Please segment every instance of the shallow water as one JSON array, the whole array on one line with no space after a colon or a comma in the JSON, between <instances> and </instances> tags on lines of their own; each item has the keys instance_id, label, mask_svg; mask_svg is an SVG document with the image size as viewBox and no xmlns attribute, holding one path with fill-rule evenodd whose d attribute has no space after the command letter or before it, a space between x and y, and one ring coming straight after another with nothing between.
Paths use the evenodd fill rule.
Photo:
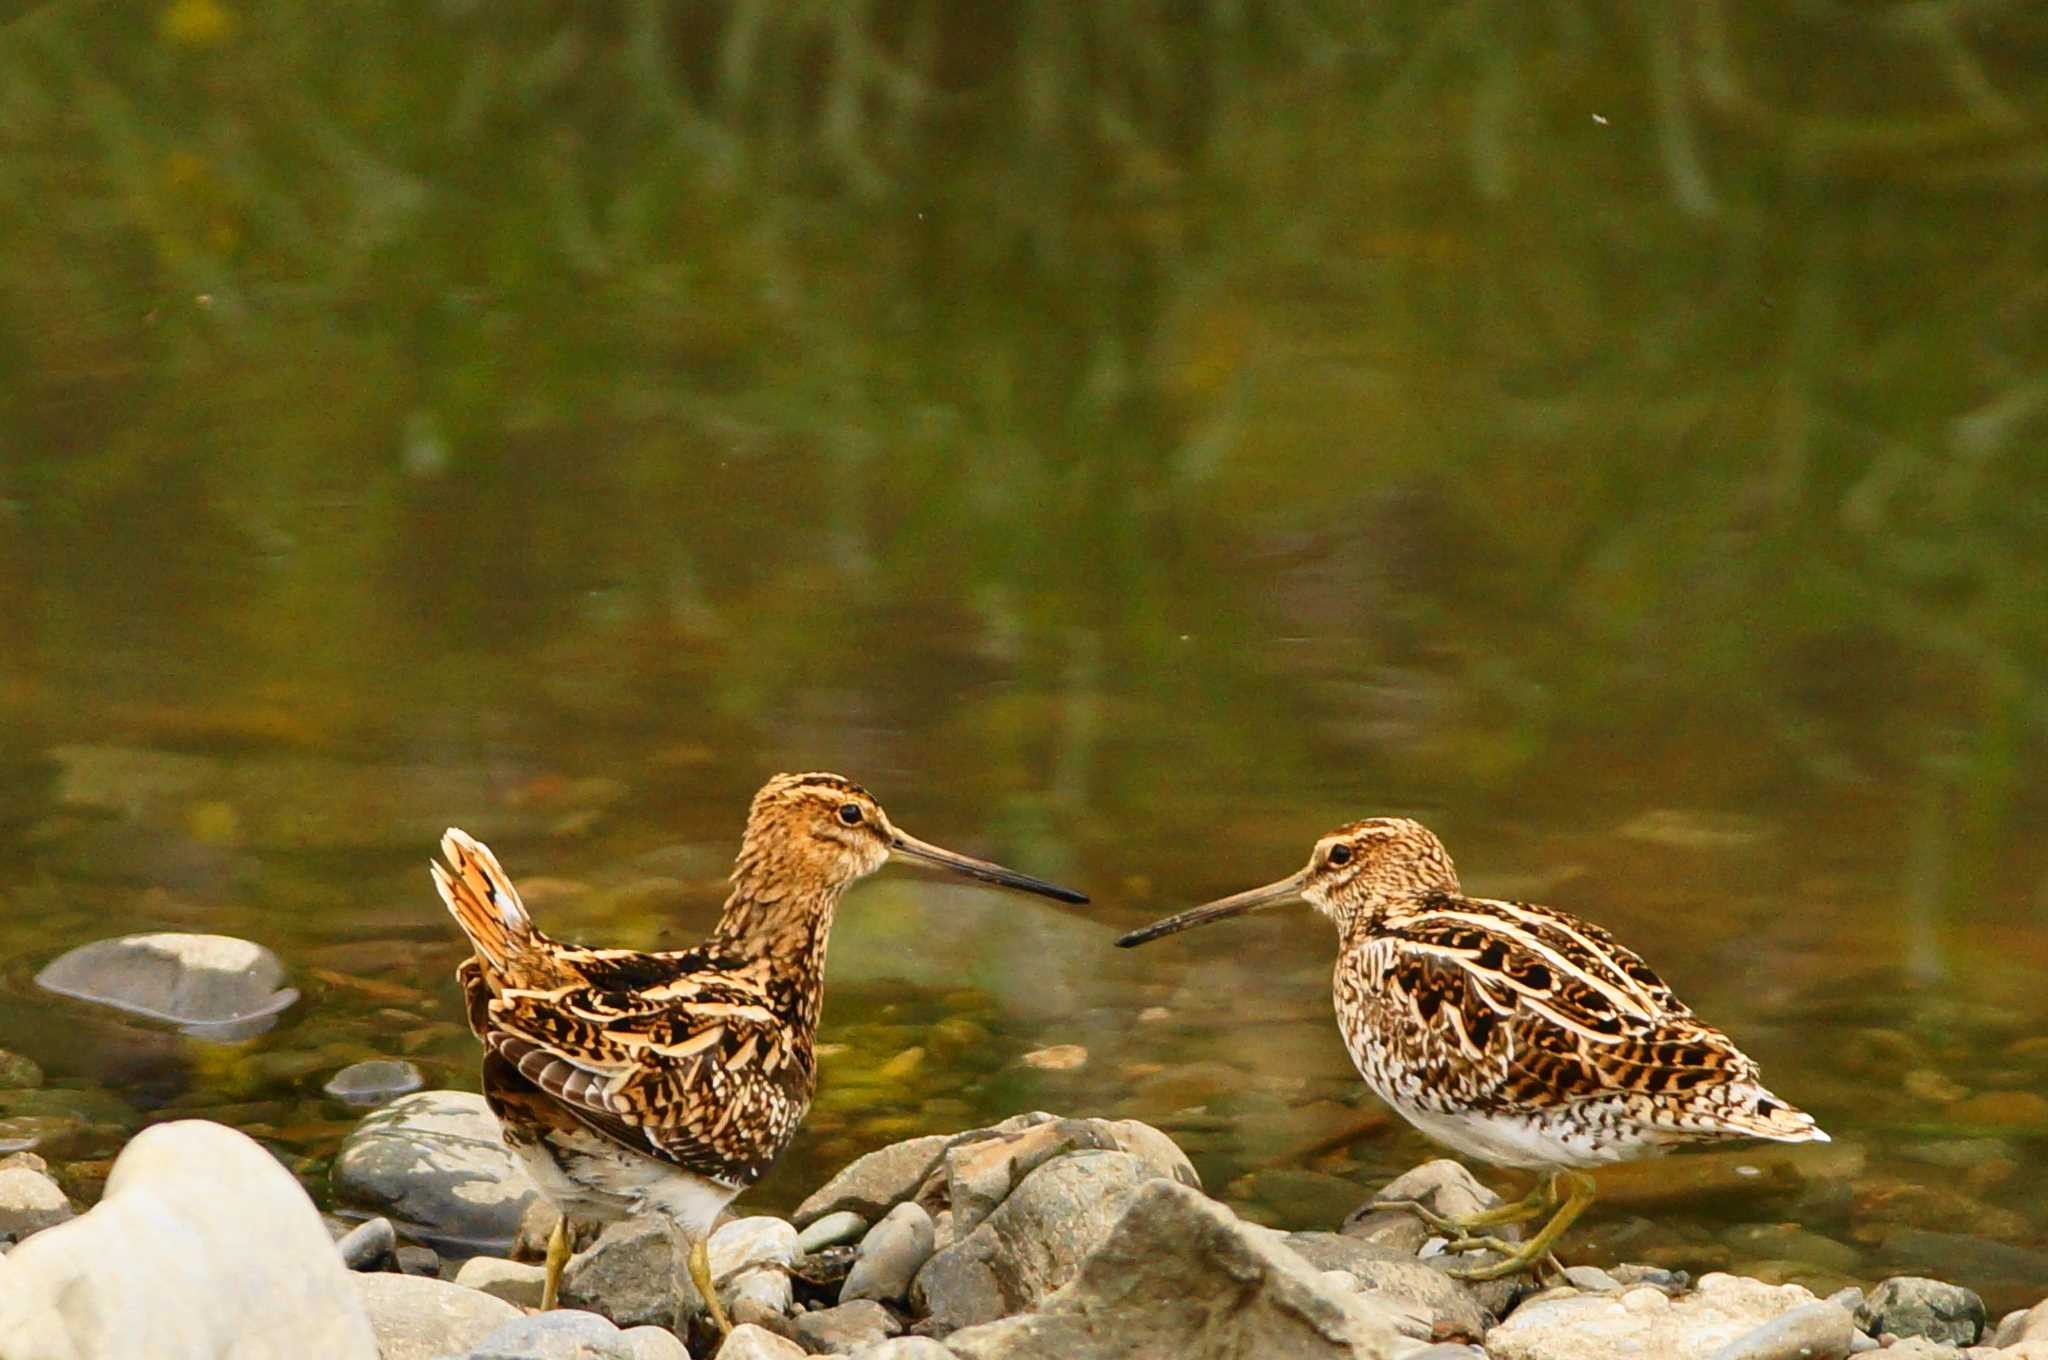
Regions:
<instances>
[{"instance_id":1,"label":"shallow water","mask_svg":"<svg viewBox=\"0 0 2048 1360\"><path fill-rule=\"evenodd\" d=\"M868 31L769 18L742 44L743 5L606 20L374 4L337 18L188 0L149 13L42 4L0 30L0 193L38 208L0 223L0 1040L50 1072L43 1095L0 1095L0 1138L41 1138L84 1194L133 1126L196 1112L247 1128L315 1185L352 1115L318 1088L354 1057L408 1055L437 1083L474 1084L450 973L459 954L423 863L451 821L492 842L555 934L640 947L687 943L709 926L747 795L777 768L836 768L865 781L915 834L1092 890L1077 910L887 872L848 900L832 949L824 1090L796 1148L748 1202L786 1208L846 1158L889 1139L1036 1108L1147 1117L1187 1145L1210 1187L1272 1222L1323 1227L1429 1148L1363 1097L1328 1018L1328 929L1299 910L1116 952L1121 929L1294 869L1322 830L1374 811L1416 814L1443 834L1473 891L1551 901L1611 927L1837 1136L1823 1152L1679 1158L1620 1174L1573 1250L1696 1268L1794 1258L1814 1281L1921 1269L2032 1303L2048 1275L2048 855L2043 802L2048 504L2042 26L2025 8L1975 7L1956 50L1876 11L1812 8L1771 20L1708 6L1383 6L1366 22L1291 4L1181 16L1026 6L999 20L880 5ZM37 994L28 978L70 944L143 928L226 931L271 945L306 996L267 1036L206 1046Z\"/></svg>"}]
</instances>

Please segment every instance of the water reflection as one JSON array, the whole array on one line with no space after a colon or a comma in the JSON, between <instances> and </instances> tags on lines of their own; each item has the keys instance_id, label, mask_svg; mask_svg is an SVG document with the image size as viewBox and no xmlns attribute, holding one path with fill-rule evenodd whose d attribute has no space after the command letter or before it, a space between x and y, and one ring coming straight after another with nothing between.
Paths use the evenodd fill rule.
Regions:
<instances>
[{"instance_id":1,"label":"water reflection","mask_svg":"<svg viewBox=\"0 0 2048 1360\"><path fill-rule=\"evenodd\" d=\"M746 795L776 768L846 768L932 836L1095 889L1098 908L1073 913L895 882L863 890L835 943L825 1099L763 1204L879 1138L1034 1104L1168 1119L1214 1186L1291 1222L1335 1217L1352 1188L1425 1154L1401 1129L1305 1153L1368 1113L1325 1015L1328 944L1307 921L1265 922L1134 970L1106 947L1116 931L1286 866L1317 830L1366 813L1412 813L1442 831L1476 891L1536 896L1590 916L1639 949L1867 1158L1803 1180L1798 1199L1660 1202L1625 1247L1709 1263L1735 1225L1793 1219L1852 1246L1858 1272L1941 1247L1993 1282L2048 1251L2041 1031L2044 495L2042 19L2028 6L1427 5L1119 7L874 5L864 25L756 4L521 12L380 5L334 13L187 0L153 10L42 3L0 28L0 194L37 210L0 216L0 1043L44 1064L50 1092L0 1098L0 1124L63 1134L84 1178L138 1120L192 1109L235 1120L319 1168L348 1116L316 1093L349 1060L404 1055L436 1082L472 1079L423 858L451 821L498 845L555 931L636 946L687 942L707 926ZM308 997L276 1032L241 1048L194 1047L49 1011L25 980L71 944L158 928L240 933L277 949ZM1075 1042L1090 1056L1066 1072L1023 1065L1024 1052Z\"/></svg>"}]
</instances>

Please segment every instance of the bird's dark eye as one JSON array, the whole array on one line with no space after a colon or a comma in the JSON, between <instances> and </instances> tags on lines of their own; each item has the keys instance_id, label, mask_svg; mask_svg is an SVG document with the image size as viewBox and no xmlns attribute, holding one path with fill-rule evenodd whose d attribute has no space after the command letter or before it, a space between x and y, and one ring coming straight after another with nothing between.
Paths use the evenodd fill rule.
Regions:
<instances>
[{"instance_id":1,"label":"bird's dark eye","mask_svg":"<svg viewBox=\"0 0 2048 1360\"><path fill-rule=\"evenodd\" d=\"M1352 851L1347 845L1338 844L1331 847L1327 856L1327 863L1332 866L1341 866L1347 864L1352 858Z\"/></svg>"},{"instance_id":2,"label":"bird's dark eye","mask_svg":"<svg viewBox=\"0 0 2048 1360\"><path fill-rule=\"evenodd\" d=\"M863 811L859 805L852 803L845 803L838 810L838 817L845 825L852 826L860 824L863 819Z\"/></svg>"}]
</instances>

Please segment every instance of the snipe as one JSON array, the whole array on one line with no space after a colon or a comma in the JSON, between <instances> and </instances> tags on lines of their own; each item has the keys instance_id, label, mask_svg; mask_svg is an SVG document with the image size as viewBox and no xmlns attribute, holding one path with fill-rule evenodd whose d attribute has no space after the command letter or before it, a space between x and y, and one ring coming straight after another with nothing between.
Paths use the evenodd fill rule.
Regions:
<instances>
[{"instance_id":1,"label":"snipe","mask_svg":"<svg viewBox=\"0 0 2048 1360\"><path fill-rule=\"evenodd\" d=\"M1761 1085L1756 1065L1723 1034L1700 1020L1642 960L1598 927L1550 907L1467 897L1441 841L1421 824L1401 817L1356 821L1320 839L1304 869L1280 881L1190 910L1120 938L1123 947L1298 898L1333 920L1340 940L1332 990L1339 1027L1358 1071L1381 1098L1432 1139L1489 1164L1548 1172L1526 1200L1458 1221L1412 1206L1461 1251L1487 1247L1506 1253L1501 1262L1460 1272L1468 1278L1497 1278L1537 1263L1594 1198L1587 1167L1652 1155L1681 1144L1751 1137L1788 1142L1828 1140L1812 1118ZM1555 1208L1550 1220L1518 1248L1474 1229L1537 1218Z\"/></svg>"},{"instance_id":2,"label":"snipe","mask_svg":"<svg viewBox=\"0 0 2048 1360\"><path fill-rule=\"evenodd\" d=\"M690 950L652 953L565 945L539 932L490 850L458 829L445 833L433 881L475 951L458 969L470 1025L484 1044L483 1090L506 1138L560 1215L549 1243L543 1307L555 1306L573 1219L613 1220L646 1211L666 1216L687 1269L720 1332L729 1328L711 1282L705 1240L722 1207L767 1171L805 1116L817 1079L814 1055L828 937L841 892L894 857L1074 903L1085 896L1020 873L927 844L897 829L868 792L836 774L778 774L755 795L721 918L710 939Z\"/></svg>"}]
</instances>

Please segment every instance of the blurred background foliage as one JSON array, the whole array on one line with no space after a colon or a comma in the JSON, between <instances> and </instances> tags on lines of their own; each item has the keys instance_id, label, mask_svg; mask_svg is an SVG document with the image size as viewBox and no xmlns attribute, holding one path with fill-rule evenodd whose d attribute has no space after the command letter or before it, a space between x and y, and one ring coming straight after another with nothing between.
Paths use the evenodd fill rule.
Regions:
<instances>
[{"instance_id":1,"label":"blurred background foliage","mask_svg":"<svg viewBox=\"0 0 2048 1360\"><path fill-rule=\"evenodd\" d=\"M2048 696L2048 134L2048 9L2000 0L1353 3L1314 0L973 4L886 0L520 5L59 1L21 6L0 31L0 715L17 754L125 726L156 744L291 746L474 762L480 748L624 775L653 819L698 796L727 810L771 765L847 766L876 784L995 803L1091 856L1193 864L1236 818L1286 825L1289 843L1373 807L1458 805L1565 823L1663 803L1764 812L1820 835L1840 824L1907 904L2037 906L2048 886L2038 834Z\"/></svg>"}]
</instances>

